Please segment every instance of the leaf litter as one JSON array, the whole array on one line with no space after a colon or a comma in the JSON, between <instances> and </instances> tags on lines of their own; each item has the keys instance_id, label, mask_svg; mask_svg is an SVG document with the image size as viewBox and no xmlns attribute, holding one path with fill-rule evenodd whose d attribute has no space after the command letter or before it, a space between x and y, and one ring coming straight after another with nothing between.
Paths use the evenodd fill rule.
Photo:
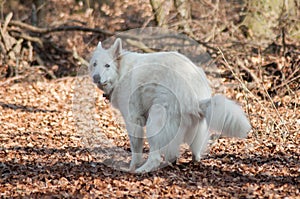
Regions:
<instances>
[{"instance_id":1,"label":"leaf litter","mask_svg":"<svg viewBox=\"0 0 300 199\"><path fill-rule=\"evenodd\" d=\"M233 46L239 36L237 32L222 31L214 36L214 42L224 47L224 56L231 66L237 66L233 72L238 73L234 77L223 59L215 52L210 52L220 69L222 84L227 88L223 90L215 86L214 89L239 102L247 113L253 127L246 140L230 138L220 138L210 148L206 156L198 163L192 162L191 153L186 148L182 148L180 157L177 162L164 168L147 174L137 175L124 171L130 160L130 147L124 124L118 115L102 97L102 93L93 86L89 79L70 77L48 80L44 78L45 72L31 66L33 52L31 43L27 42L24 59L18 72L26 77L0 85L0 196L4 198L103 198L187 198L191 197L256 198L297 198L300 194L300 108L299 76L300 58L297 50L291 48L290 55L281 56L263 55L252 53L254 48L245 41L245 45ZM139 27L146 21L153 25L152 12L149 2L127 1L115 1L115 7L104 4L100 9L105 15L95 12L80 13L81 7L70 7L70 2L60 2L65 6L55 7L59 1L45 5L53 10L46 15L47 24L52 24L58 21L85 20L90 27L101 27L111 32ZM68 40L64 33L51 35L51 41L70 50L76 44L79 54L88 54L103 36L88 34L68 32ZM230 20L231 15L224 13L230 11L227 7L219 10L218 16L201 18L201 11L193 10L195 19L205 23L194 23L195 35L200 38L211 35L211 29L218 17L218 23L225 24L229 30L234 28ZM74 60L57 54L49 56L56 63L45 63L54 75L64 76L74 70ZM6 65L1 62L1 78L7 76L10 65L14 65L16 60L9 60L14 63ZM245 90L241 82L250 90ZM73 8L77 12L68 12ZM221 43L228 38L228 43ZM93 41L89 46L86 41ZM233 34L229 38L228 33Z\"/></svg>"},{"instance_id":2,"label":"leaf litter","mask_svg":"<svg viewBox=\"0 0 300 199\"><path fill-rule=\"evenodd\" d=\"M277 130L251 132L247 139L221 138L211 147L209 153L198 163L191 162L191 153L185 149L177 163L153 172L141 175L132 174L110 166L101 160L108 158L98 154L106 154L105 147L114 146L130 154L128 139L123 126L115 116L112 110L96 88L90 88L98 94L92 99L97 117L91 119L99 129L103 138L101 143L89 144L87 139L96 139L91 126L78 127L78 118L74 109L74 89L79 80L71 77L59 80L30 83L19 83L0 88L1 109L0 120L1 124L0 129L1 146L0 151L0 163L1 179L0 183L1 197L43 197L47 196L56 197L83 197L87 198L99 196L108 197L186 197L192 196L205 197L269 197L298 196L300 179L299 141L300 137L297 131L291 132L284 140ZM263 123L256 124L256 128L264 129ZM128 163L130 159L122 157L113 157L114 159L121 158ZM104 140L112 141L105 145ZM90 111L90 107L84 106L86 110ZM83 80L83 84L90 80ZM249 110L254 113L254 109Z\"/></svg>"}]
</instances>

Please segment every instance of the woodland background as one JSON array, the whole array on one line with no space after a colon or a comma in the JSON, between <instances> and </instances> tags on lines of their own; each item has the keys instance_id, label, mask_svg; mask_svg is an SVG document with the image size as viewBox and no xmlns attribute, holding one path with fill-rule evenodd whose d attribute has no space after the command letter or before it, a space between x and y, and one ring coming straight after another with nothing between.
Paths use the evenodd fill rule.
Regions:
<instances>
[{"instance_id":1,"label":"woodland background","mask_svg":"<svg viewBox=\"0 0 300 199\"><path fill-rule=\"evenodd\" d=\"M74 0L61 1L55 0L0 0L0 7L0 196L6 198L14 197L31 198L90 198L99 197L166 198L205 197L248 198L264 198L299 197L300 177L300 110L299 90L300 74L300 0L255 0L251 1L241 0L134 0L130 1L114 0L88 0L84 1ZM183 147L181 156L176 163L160 170L140 175L133 174L111 168L98 159L97 148L82 139L89 134L93 140L93 131L100 131L119 148L130 152L129 144L123 124L116 119L114 112L98 90L94 100L95 112L91 117L98 129L87 126L78 130L78 115L74 114L74 98L77 94L74 85L78 84L77 73L87 62L98 41L103 41L116 33L136 28L155 27L157 26L167 28L184 34L197 41L213 60L220 74L216 77L208 73L208 77L213 83L216 78L219 83L212 85L215 92L222 93L240 103L250 119L253 129L246 139L220 138L210 148L206 156L198 163L191 162L191 153ZM78 82L86 83L89 79L83 79Z\"/></svg>"}]
</instances>

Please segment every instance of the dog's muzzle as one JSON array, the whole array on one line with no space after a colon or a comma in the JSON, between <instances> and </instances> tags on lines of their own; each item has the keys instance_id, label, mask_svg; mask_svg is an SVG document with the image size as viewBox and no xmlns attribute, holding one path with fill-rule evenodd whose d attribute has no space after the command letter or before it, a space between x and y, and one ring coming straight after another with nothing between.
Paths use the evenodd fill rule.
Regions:
<instances>
[{"instance_id":1,"label":"dog's muzzle","mask_svg":"<svg viewBox=\"0 0 300 199\"><path fill-rule=\"evenodd\" d=\"M99 87L102 91L103 89L107 84L107 81L103 82L101 82L101 78L99 74L95 74L97 75L93 75L93 82L97 85L98 89Z\"/></svg>"},{"instance_id":2,"label":"dog's muzzle","mask_svg":"<svg viewBox=\"0 0 300 199\"><path fill-rule=\"evenodd\" d=\"M97 75L93 75L93 81L97 86L97 87L103 91L104 91L104 87L108 84L107 83L106 81L102 83L101 82L101 78L99 74L95 74ZM104 93L103 96L105 98L109 100L110 100L110 94L112 93L106 94L108 93Z\"/></svg>"},{"instance_id":3,"label":"dog's muzzle","mask_svg":"<svg viewBox=\"0 0 300 199\"><path fill-rule=\"evenodd\" d=\"M100 82L101 78L99 74L97 74L93 75L92 79L93 77L93 82L96 84L100 84Z\"/></svg>"}]
</instances>

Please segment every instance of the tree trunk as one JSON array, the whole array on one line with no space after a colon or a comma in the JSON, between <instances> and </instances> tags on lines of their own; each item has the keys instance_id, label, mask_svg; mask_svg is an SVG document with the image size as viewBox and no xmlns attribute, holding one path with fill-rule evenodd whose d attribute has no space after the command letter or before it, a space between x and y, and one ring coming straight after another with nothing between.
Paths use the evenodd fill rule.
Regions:
<instances>
[{"instance_id":1,"label":"tree trunk","mask_svg":"<svg viewBox=\"0 0 300 199\"><path fill-rule=\"evenodd\" d=\"M249 36L257 40L270 42L277 38L283 37L283 40L286 35L293 37L300 38L300 25L299 21L300 15L300 0L247 0L248 7L248 11L246 16L242 24L247 27Z\"/></svg>"},{"instance_id":2,"label":"tree trunk","mask_svg":"<svg viewBox=\"0 0 300 199\"><path fill-rule=\"evenodd\" d=\"M163 27L167 27L168 23L168 17L171 10L174 9L176 10L179 22L179 28L183 29L186 33L191 34L192 34L191 27L190 29L191 13L191 7L190 0L150 0L150 2L154 12L158 26Z\"/></svg>"},{"instance_id":3,"label":"tree trunk","mask_svg":"<svg viewBox=\"0 0 300 199\"><path fill-rule=\"evenodd\" d=\"M167 27L167 23L168 19L167 18L171 9L173 6L173 0L150 0L150 1L158 26L163 27Z\"/></svg>"},{"instance_id":4,"label":"tree trunk","mask_svg":"<svg viewBox=\"0 0 300 199\"><path fill-rule=\"evenodd\" d=\"M181 22L180 27L187 33L191 35L192 33L192 31L190 27L191 17L191 5L189 0L175 0L175 5L177 10L179 14L179 17Z\"/></svg>"}]
</instances>

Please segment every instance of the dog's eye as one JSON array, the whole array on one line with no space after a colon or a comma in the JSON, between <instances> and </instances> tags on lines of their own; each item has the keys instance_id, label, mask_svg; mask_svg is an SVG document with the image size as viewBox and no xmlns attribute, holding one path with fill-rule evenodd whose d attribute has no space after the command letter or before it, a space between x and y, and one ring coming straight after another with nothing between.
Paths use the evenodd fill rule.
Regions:
<instances>
[{"instance_id":1,"label":"dog's eye","mask_svg":"<svg viewBox=\"0 0 300 199\"><path fill-rule=\"evenodd\" d=\"M109 64L105 64L105 68L109 68L111 66Z\"/></svg>"},{"instance_id":2,"label":"dog's eye","mask_svg":"<svg viewBox=\"0 0 300 199\"><path fill-rule=\"evenodd\" d=\"M94 61L93 66L96 67L97 63L95 62Z\"/></svg>"}]
</instances>

